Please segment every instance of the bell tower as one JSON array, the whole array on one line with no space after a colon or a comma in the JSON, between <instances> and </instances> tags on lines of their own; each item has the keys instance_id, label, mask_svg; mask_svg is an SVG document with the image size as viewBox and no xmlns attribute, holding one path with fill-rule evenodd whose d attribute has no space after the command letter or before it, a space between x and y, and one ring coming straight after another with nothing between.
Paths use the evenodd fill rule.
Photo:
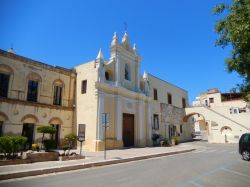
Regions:
<instances>
[{"instance_id":1,"label":"bell tower","mask_svg":"<svg viewBox=\"0 0 250 187\"><path fill-rule=\"evenodd\" d=\"M116 33L117 32L114 33L111 44L110 48L111 52L111 55L110 60L114 61L115 65L115 82L116 86L119 86L124 87L130 90L138 92L140 91L140 68L141 58L139 54L135 43L132 49L130 45L129 37L126 31L125 31L120 44Z\"/></svg>"}]
</instances>

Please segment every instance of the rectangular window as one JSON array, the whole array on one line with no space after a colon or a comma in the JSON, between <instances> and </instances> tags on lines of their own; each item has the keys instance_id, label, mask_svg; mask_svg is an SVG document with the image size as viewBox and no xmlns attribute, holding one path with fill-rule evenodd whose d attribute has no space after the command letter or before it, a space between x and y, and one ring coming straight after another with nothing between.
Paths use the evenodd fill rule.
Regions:
<instances>
[{"instance_id":1,"label":"rectangular window","mask_svg":"<svg viewBox=\"0 0 250 187\"><path fill-rule=\"evenodd\" d=\"M53 104L56 105L61 105L62 103L62 87L60 86L54 86L54 95Z\"/></svg>"},{"instance_id":2,"label":"rectangular window","mask_svg":"<svg viewBox=\"0 0 250 187\"><path fill-rule=\"evenodd\" d=\"M168 94L168 104L172 104L172 94L168 93L167 96Z\"/></svg>"},{"instance_id":3,"label":"rectangular window","mask_svg":"<svg viewBox=\"0 0 250 187\"><path fill-rule=\"evenodd\" d=\"M205 100L205 106L208 106L208 100Z\"/></svg>"},{"instance_id":4,"label":"rectangular window","mask_svg":"<svg viewBox=\"0 0 250 187\"><path fill-rule=\"evenodd\" d=\"M172 137L173 135L173 129L172 125L169 129L170 133L169 131L169 137Z\"/></svg>"},{"instance_id":5,"label":"rectangular window","mask_svg":"<svg viewBox=\"0 0 250 187\"><path fill-rule=\"evenodd\" d=\"M28 90L27 97L27 101L37 102L38 88L38 82L33 80L29 80L28 83Z\"/></svg>"},{"instance_id":6,"label":"rectangular window","mask_svg":"<svg viewBox=\"0 0 250 187\"><path fill-rule=\"evenodd\" d=\"M182 135L183 130L182 125L180 125L180 132Z\"/></svg>"},{"instance_id":7,"label":"rectangular window","mask_svg":"<svg viewBox=\"0 0 250 187\"><path fill-rule=\"evenodd\" d=\"M209 98L209 103L214 103L214 98Z\"/></svg>"},{"instance_id":8,"label":"rectangular window","mask_svg":"<svg viewBox=\"0 0 250 187\"><path fill-rule=\"evenodd\" d=\"M87 80L83 80L82 82L81 89L81 93L84 94L86 93L87 85Z\"/></svg>"},{"instance_id":9,"label":"rectangular window","mask_svg":"<svg viewBox=\"0 0 250 187\"><path fill-rule=\"evenodd\" d=\"M182 98L182 107L185 108L186 108L186 99L184 98Z\"/></svg>"},{"instance_id":10,"label":"rectangular window","mask_svg":"<svg viewBox=\"0 0 250 187\"><path fill-rule=\"evenodd\" d=\"M154 124L153 128L156 130L159 130L159 119L158 114L154 114Z\"/></svg>"},{"instance_id":11,"label":"rectangular window","mask_svg":"<svg viewBox=\"0 0 250 187\"><path fill-rule=\"evenodd\" d=\"M0 121L0 136L3 136L3 121Z\"/></svg>"},{"instance_id":12,"label":"rectangular window","mask_svg":"<svg viewBox=\"0 0 250 187\"><path fill-rule=\"evenodd\" d=\"M7 97L8 95L9 78L9 75L2 73L0 73L0 97Z\"/></svg>"},{"instance_id":13,"label":"rectangular window","mask_svg":"<svg viewBox=\"0 0 250 187\"><path fill-rule=\"evenodd\" d=\"M154 100L158 100L158 98L157 89L154 89Z\"/></svg>"}]
</instances>

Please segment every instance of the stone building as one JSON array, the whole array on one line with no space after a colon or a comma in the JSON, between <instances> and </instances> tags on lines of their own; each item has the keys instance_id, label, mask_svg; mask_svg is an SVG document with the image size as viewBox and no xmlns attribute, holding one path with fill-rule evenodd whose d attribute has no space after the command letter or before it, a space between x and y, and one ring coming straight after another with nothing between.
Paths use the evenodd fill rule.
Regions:
<instances>
[{"instance_id":1,"label":"stone building","mask_svg":"<svg viewBox=\"0 0 250 187\"><path fill-rule=\"evenodd\" d=\"M52 125L56 127L57 131L54 136L55 140L59 143L61 138L73 131L74 127L74 112L75 88L76 74L71 70L59 67L55 67L50 65L35 61L28 58L17 55L12 51L8 52L0 50L0 134L15 134L24 135L28 137L26 148L31 148L31 144L34 142L38 142L42 135L37 133L37 127L44 125Z\"/></svg>"},{"instance_id":2,"label":"stone building","mask_svg":"<svg viewBox=\"0 0 250 187\"><path fill-rule=\"evenodd\" d=\"M108 149L136 146L140 147L152 145L152 134L158 134L169 139L173 136L179 136L182 142L191 139L191 132L192 128L188 121L184 123L185 109L188 104L188 94L185 90L147 73L140 75L141 58L135 45L131 47L127 33L124 34L120 43L115 32L110 47L111 54L109 60L105 61L101 49L95 60L82 64L71 69L67 69L59 67L55 67L14 54L13 51L8 52L0 50L0 68L1 84L0 89L1 95L0 112L1 130L2 134L28 134L29 138L29 145L33 142L37 142L41 135L36 133L36 128L41 125L55 125L58 131L55 137L58 141L65 135L72 132L76 134L81 134L84 126L86 127L84 148L94 151L104 150L104 135L103 120L104 112L108 117L108 127L106 133L106 144Z\"/></svg>"},{"instance_id":3,"label":"stone building","mask_svg":"<svg viewBox=\"0 0 250 187\"><path fill-rule=\"evenodd\" d=\"M187 117L193 116L194 121L195 125L195 130L201 133L202 139L208 139L209 142L214 143L238 143L239 139L242 134L250 131L250 123L249 125L250 117L250 111L249 107L246 102L243 98L243 94L239 93L222 93L217 89L211 89L197 97L190 108L186 108Z\"/></svg>"}]
</instances>

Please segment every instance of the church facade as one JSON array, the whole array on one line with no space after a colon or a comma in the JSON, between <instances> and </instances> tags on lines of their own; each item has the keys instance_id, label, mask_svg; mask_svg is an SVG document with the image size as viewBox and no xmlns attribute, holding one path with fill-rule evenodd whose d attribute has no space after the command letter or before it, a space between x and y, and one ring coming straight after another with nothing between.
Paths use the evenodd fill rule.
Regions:
<instances>
[{"instance_id":1,"label":"church facade","mask_svg":"<svg viewBox=\"0 0 250 187\"><path fill-rule=\"evenodd\" d=\"M185 108L188 104L188 95L187 91L174 85L145 72L141 77L140 73L141 59L135 44L132 48L126 31L120 43L115 32L110 47L110 58L106 61L103 57L102 51L100 50L95 60L82 64L71 69L60 68L37 62L15 54L1 50L0 57L0 70L1 76L6 77L5 82L8 78L8 84L1 86L1 92L7 89L7 95L1 94L0 114L1 128L2 134L14 133L15 134L23 134L24 130L30 128L26 124L34 124L30 131L30 142L35 142L39 140L40 136L35 130L39 125L53 125L57 127L58 131L57 135L58 143L61 138L68 133L82 134L85 126L85 138L84 147L89 150L94 151L103 150L105 139L107 148L111 149L127 147L143 147L152 145L152 135L157 134L169 139L173 136L178 136L182 142L191 139L192 126L187 122L182 121L185 114ZM105 129L103 123L105 113L107 123L106 136L104 133ZM35 86L35 91L29 90ZM32 95L35 99L29 99Z\"/></svg>"}]
</instances>

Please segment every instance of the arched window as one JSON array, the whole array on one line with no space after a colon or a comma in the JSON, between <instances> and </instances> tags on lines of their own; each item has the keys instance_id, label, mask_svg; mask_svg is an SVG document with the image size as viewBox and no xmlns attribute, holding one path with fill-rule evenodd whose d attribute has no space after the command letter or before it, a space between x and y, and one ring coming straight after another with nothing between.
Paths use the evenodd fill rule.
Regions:
<instances>
[{"instance_id":1,"label":"arched window","mask_svg":"<svg viewBox=\"0 0 250 187\"><path fill-rule=\"evenodd\" d=\"M54 92L53 99L53 104L56 105L62 105L62 98L63 88L64 84L63 81L62 81L58 79L59 80L55 80L53 83L53 88Z\"/></svg>"},{"instance_id":2,"label":"arched window","mask_svg":"<svg viewBox=\"0 0 250 187\"><path fill-rule=\"evenodd\" d=\"M222 136L223 135L227 134L227 135L232 133L232 129L231 128L227 126L223 126L220 131L221 131Z\"/></svg>"},{"instance_id":3,"label":"arched window","mask_svg":"<svg viewBox=\"0 0 250 187\"><path fill-rule=\"evenodd\" d=\"M4 122L8 120L8 116L4 113L0 111L0 135L1 137L4 133Z\"/></svg>"},{"instance_id":4,"label":"arched window","mask_svg":"<svg viewBox=\"0 0 250 187\"><path fill-rule=\"evenodd\" d=\"M105 78L106 80L110 80L110 77L109 72L106 71L105 74Z\"/></svg>"},{"instance_id":5,"label":"arched window","mask_svg":"<svg viewBox=\"0 0 250 187\"><path fill-rule=\"evenodd\" d=\"M6 97L6 98L8 97L9 83L11 82L10 79L10 78L13 73L13 71L9 66L2 64L0 66L0 97Z\"/></svg>"},{"instance_id":6,"label":"arched window","mask_svg":"<svg viewBox=\"0 0 250 187\"><path fill-rule=\"evenodd\" d=\"M128 64L125 64L125 71L124 78L127 80L131 80L130 73L130 68Z\"/></svg>"},{"instance_id":7,"label":"arched window","mask_svg":"<svg viewBox=\"0 0 250 187\"><path fill-rule=\"evenodd\" d=\"M32 144L34 141L34 134L35 134L34 132L35 124L39 123L39 121L37 117L31 114L28 114L24 116L21 120L22 124L23 122L22 136L23 136L27 137L27 141L25 145L24 144L24 149L31 149Z\"/></svg>"},{"instance_id":8,"label":"arched window","mask_svg":"<svg viewBox=\"0 0 250 187\"><path fill-rule=\"evenodd\" d=\"M105 79L108 81L112 81L113 79L112 71L110 70L106 70L105 73Z\"/></svg>"}]
</instances>

